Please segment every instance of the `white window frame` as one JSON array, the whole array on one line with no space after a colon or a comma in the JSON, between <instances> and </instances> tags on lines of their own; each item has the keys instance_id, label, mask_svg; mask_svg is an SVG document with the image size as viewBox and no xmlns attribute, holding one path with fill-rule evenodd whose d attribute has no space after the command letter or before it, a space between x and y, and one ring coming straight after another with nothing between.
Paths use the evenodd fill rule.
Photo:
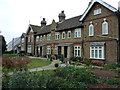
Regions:
<instances>
[{"instance_id":1,"label":"white window frame","mask_svg":"<svg viewBox=\"0 0 120 90\"><path fill-rule=\"evenodd\" d=\"M102 24L102 35L108 35L108 26L109 28L108 22L104 21Z\"/></svg>"},{"instance_id":2,"label":"white window frame","mask_svg":"<svg viewBox=\"0 0 120 90\"><path fill-rule=\"evenodd\" d=\"M22 37L21 42L24 43L24 38L23 39Z\"/></svg>"},{"instance_id":3,"label":"white window frame","mask_svg":"<svg viewBox=\"0 0 120 90\"><path fill-rule=\"evenodd\" d=\"M27 53L31 53L31 45L28 45L27 49Z\"/></svg>"},{"instance_id":4,"label":"white window frame","mask_svg":"<svg viewBox=\"0 0 120 90\"><path fill-rule=\"evenodd\" d=\"M31 42L35 41L34 40L34 36L32 34L31 38Z\"/></svg>"},{"instance_id":5,"label":"white window frame","mask_svg":"<svg viewBox=\"0 0 120 90\"><path fill-rule=\"evenodd\" d=\"M47 46L47 54L51 54L51 47L49 46Z\"/></svg>"},{"instance_id":6,"label":"white window frame","mask_svg":"<svg viewBox=\"0 0 120 90\"><path fill-rule=\"evenodd\" d=\"M42 34L40 37L40 41L42 41Z\"/></svg>"},{"instance_id":7,"label":"white window frame","mask_svg":"<svg viewBox=\"0 0 120 90\"><path fill-rule=\"evenodd\" d=\"M60 38L60 32L56 32L55 35L55 40L59 40Z\"/></svg>"},{"instance_id":8,"label":"white window frame","mask_svg":"<svg viewBox=\"0 0 120 90\"><path fill-rule=\"evenodd\" d=\"M46 35L44 35L43 38L44 42L46 39Z\"/></svg>"},{"instance_id":9,"label":"white window frame","mask_svg":"<svg viewBox=\"0 0 120 90\"><path fill-rule=\"evenodd\" d=\"M89 26L89 36L94 36L94 26L95 25L91 24Z\"/></svg>"},{"instance_id":10,"label":"white window frame","mask_svg":"<svg viewBox=\"0 0 120 90\"><path fill-rule=\"evenodd\" d=\"M62 32L62 39L65 39L65 32Z\"/></svg>"},{"instance_id":11,"label":"white window frame","mask_svg":"<svg viewBox=\"0 0 120 90\"><path fill-rule=\"evenodd\" d=\"M36 36L36 42L40 41L39 40L39 36Z\"/></svg>"},{"instance_id":12,"label":"white window frame","mask_svg":"<svg viewBox=\"0 0 120 90\"><path fill-rule=\"evenodd\" d=\"M101 10L102 12L101 8L94 10L94 15L98 15L102 13Z\"/></svg>"},{"instance_id":13,"label":"white window frame","mask_svg":"<svg viewBox=\"0 0 120 90\"><path fill-rule=\"evenodd\" d=\"M104 59L104 46L91 46L90 49L90 58L95 59ZM101 52L101 58L100 55L100 50Z\"/></svg>"},{"instance_id":14,"label":"white window frame","mask_svg":"<svg viewBox=\"0 0 120 90\"><path fill-rule=\"evenodd\" d=\"M21 50L22 51L24 51L24 47L22 45Z\"/></svg>"},{"instance_id":15,"label":"white window frame","mask_svg":"<svg viewBox=\"0 0 120 90\"><path fill-rule=\"evenodd\" d=\"M51 38L51 34L47 34L47 40L49 41Z\"/></svg>"},{"instance_id":16,"label":"white window frame","mask_svg":"<svg viewBox=\"0 0 120 90\"><path fill-rule=\"evenodd\" d=\"M75 28L74 37L74 38L78 38L81 37L81 28L77 28L76 30Z\"/></svg>"},{"instance_id":17,"label":"white window frame","mask_svg":"<svg viewBox=\"0 0 120 90\"><path fill-rule=\"evenodd\" d=\"M71 37L71 31L68 31L67 35L69 40Z\"/></svg>"},{"instance_id":18,"label":"white window frame","mask_svg":"<svg viewBox=\"0 0 120 90\"><path fill-rule=\"evenodd\" d=\"M31 37L29 35L28 37L28 42L30 42L31 41Z\"/></svg>"},{"instance_id":19,"label":"white window frame","mask_svg":"<svg viewBox=\"0 0 120 90\"><path fill-rule=\"evenodd\" d=\"M81 46L74 46L74 56L77 57L81 57ZM79 54L79 55L78 56L78 54Z\"/></svg>"}]
</instances>

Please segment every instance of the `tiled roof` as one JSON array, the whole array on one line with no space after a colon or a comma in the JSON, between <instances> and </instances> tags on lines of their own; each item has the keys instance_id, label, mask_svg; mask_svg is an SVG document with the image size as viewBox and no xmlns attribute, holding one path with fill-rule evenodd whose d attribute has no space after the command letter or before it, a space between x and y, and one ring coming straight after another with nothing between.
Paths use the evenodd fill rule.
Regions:
<instances>
[{"instance_id":1,"label":"tiled roof","mask_svg":"<svg viewBox=\"0 0 120 90\"><path fill-rule=\"evenodd\" d=\"M30 25L32 28L34 32L39 32L41 28L42 27L35 25L31 25L30 23Z\"/></svg>"},{"instance_id":2,"label":"tiled roof","mask_svg":"<svg viewBox=\"0 0 120 90\"><path fill-rule=\"evenodd\" d=\"M79 20L81 16L81 15L68 19L64 20L66 21L61 22L57 22L57 27L56 31L66 30L72 28L74 28L80 26L80 24ZM50 25L42 26L44 27L36 26L36 28L33 24L32 26L35 32L36 30L37 34L41 34L50 33L51 23Z\"/></svg>"},{"instance_id":3,"label":"tiled roof","mask_svg":"<svg viewBox=\"0 0 120 90\"><path fill-rule=\"evenodd\" d=\"M81 16L81 15L68 19L66 19L66 20L62 22L58 22L57 25L58 23L57 27L57 31L64 30L77 27L81 25L80 24L79 20Z\"/></svg>"}]
</instances>

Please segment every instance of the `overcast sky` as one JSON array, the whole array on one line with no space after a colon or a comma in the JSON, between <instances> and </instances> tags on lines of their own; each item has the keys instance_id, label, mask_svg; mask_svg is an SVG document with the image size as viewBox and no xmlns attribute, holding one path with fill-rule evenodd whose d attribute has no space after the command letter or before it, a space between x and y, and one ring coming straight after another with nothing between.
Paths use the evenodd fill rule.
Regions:
<instances>
[{"instance_id":1,"label":"overcast sky","mask_svg":"<svg viewBox=\"0 0 120 90\"><path fill-rule=\"evenodd\" d=\"M46 18L47 24L51 24L51 23L54 18L57 23L58 21L58 15L63 9L66 15L66 19L83 14L88 5L89 1L92 1L90 0L0 0L0 30L2 31L2 35L4 35L7 42L7 43L11 41L13 39L11 38L19 37L23 32L26 33L29 23L30 20L30 24L39 25L40 25L40 20L41 22L42 18ZM116 8L118 8L118 3L120 0L102 0L104 1Z\"/></svg>"}]
</instances>

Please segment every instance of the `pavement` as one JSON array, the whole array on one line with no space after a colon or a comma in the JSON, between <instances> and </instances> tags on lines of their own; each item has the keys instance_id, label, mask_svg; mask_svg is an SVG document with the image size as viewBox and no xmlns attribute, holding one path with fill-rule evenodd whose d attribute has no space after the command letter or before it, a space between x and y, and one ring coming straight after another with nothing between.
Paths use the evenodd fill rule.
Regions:
<instances>
[{"instance_id":1,"label":"pavement","mask_svg":"<svg viewBox=\"0 0 120 90\"><path fill-rule=\"evenodd\" d=\"M56 63L59 63L60 65L61 66L67 66L63 64L60 64L61 62L58 60L53 60L51 64L47 66L36 68L32 69L28 69L29 72L39 71L46 70L52 70L57 68L53 65ZM14 72L9 72L8 75L12 75L13 73ZM21 71L16 71L19 72ZM33 58L33 57L32 56L32 58Z\"/></svg>"}]
</instances>

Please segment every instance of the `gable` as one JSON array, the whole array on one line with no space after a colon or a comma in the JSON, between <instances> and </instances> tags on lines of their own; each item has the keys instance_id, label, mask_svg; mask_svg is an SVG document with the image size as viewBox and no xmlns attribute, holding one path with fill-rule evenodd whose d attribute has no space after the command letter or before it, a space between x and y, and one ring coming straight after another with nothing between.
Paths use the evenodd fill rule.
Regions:
<instances>
[{"instance_id":1,"label":"gable","mask_svg":"<svg viewBox=\"0 0 120 90\"><path fill-rule=\"evenodd\" d=\"M95 5L98 4L112 12L116 12L117 10L117 9L106 3L101 0L92 0L92 1L84 13L80 19L81 22L88 14Z\"/></svg>"}]
</instances>

